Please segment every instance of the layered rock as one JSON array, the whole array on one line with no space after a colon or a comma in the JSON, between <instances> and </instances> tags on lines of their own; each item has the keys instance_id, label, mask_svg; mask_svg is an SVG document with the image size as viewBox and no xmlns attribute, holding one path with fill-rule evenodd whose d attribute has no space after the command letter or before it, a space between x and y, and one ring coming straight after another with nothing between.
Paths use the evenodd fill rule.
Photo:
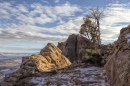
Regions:
<instances>
[{"instance_id":1,"label":"layered rock","mask_svg":"<svg viewBox=\"0 0 130 86\"><path fill-rule=\"evenodd\" d=\"M41 50L40 54L30 55L32 56L23 57L22 62L22 63L19 69L8 77L6 77L4 81L0 83L2 84L0 86L11 86L15 83L24 78L37 74L40 72L48 72L50 71L59 69L64 68L71 65L71 62L63 55L62 54L61 50L54 45L50 43L48 43L46 47Z\"/></svg>"},{"instance_id":2,"label":"layered rock","mask_svg":"<svg viewBox=\"0 0 130 86\"><path fill-rule=\"evenodd\" d=\"M85 37L79 34L72 34L72 36L71 34L65 42L58 43L58 47L61 49L63 54L68 58L70 58L68 59L72 62L79 60L81 60L83 55L84 55L85 48L86 49L92 49L95 47L92 45L95 45L91 42Z\"/></svg>"},{"instance_id":3,"label":"layered rock","mask_svg":"<svg viewBox=\"0 0 130 86\"><path fill-rule=\"evenodd\" d=\"M109 56L106 64L105 67L107 75L110 81L110 86L130 86L130 26L129 26L125 28L123 28L120 32L120 34L117 41L116 41L113 49L113 53Z\"/></svg>"}]
</instances>

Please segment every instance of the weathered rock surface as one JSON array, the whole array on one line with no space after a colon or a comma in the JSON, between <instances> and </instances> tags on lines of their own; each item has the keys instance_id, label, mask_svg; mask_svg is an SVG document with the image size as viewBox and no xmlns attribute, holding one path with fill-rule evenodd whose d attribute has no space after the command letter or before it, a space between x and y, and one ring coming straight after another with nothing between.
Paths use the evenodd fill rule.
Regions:
<instances>
[{"instance_id":1,"label":"weathered rock surface","mask_svg":"<svg viewBox=\"0 0 130 86\"><path fill-rule=\"evenodd\" d=\"M110 81L110 86L130 86L130 26L129 26L125 28L123 28L120 32L120 34L117 41L116 42L114 46L112 56L111 54L108 58L108 60L105 66L106 72L108 77Z\"/></svg>"},{"instance_id":2,"label":"weathered rock surface","mask_svg":"<svg viewBox=\"0 0 130 86\"><path fill-rule=\"evenodd\" d=\"M71 34L65 42L62 42L58 44L58 49L59 47L62 51L63 55L65 55L68 59L69 57L69 59L71 62L79 60L81 60L83 55L84 55L85 48L86 49L92 49L95 47L92 45L95 45L91 42L85 37L79 34L72 34L72 36Z\"/></svg>"},{"instance_id":3,"label":"weathered rock surface","mask_svg":"<svg viewBox=\"0 0 130 86\"><path fill-rule=\"evenodd\" d=\"M109 86L109 84L107 82L107 78L103 69L102 68L91 66L93 67L79 67L67 70L64 72L55 74L55 75L44 77L45 78L39 77L32 77L30 81L30 83L36 84L38 86Z\"/></svg>"},{"instance_id":4,"label":"weathered rock surface","mask_svg":"<svg viewBox=\"0 0 130 86\"><path fill-rule=\"evenodd\" d=\"M46 47L41 50L40 54L30 55L32 56L23 57L22 62L22 63L19 69L8 77L6 77L4 81L0 83L2 84L0 86L11 86L20 80L30 76L32 76L39 73L40 72L47 72L58 69L64 68L71 65L71 62L63 55L62 54L61 50L54 45L50 43L48 43Z\"/></svg>"}]
</instances>

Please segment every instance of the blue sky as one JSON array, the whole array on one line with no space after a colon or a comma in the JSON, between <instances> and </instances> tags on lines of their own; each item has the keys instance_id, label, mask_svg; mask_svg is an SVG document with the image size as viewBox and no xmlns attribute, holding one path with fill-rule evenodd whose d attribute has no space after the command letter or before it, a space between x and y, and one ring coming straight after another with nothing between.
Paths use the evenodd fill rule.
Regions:
<instances>
[{"instance_id":1,"label":"blue sky","mask_svg":"<svg viewBox=\"0 0 130 86\"><path fill-rule=\"evenodd\" d=\"M83 17L89 12L87 12L90 7L98 7L104 9L104 11L106 15L101 21L101 33L102 43L106 44L112 42L116 40L119 34L120 29L129 25L130 21L130 1L128 0L0 0L0 52L12 52L23 53L21 52L28 53L33 53L38 52L49 42L53 42L56 46L58 42L66 41L65 40L67 39L68 35L75 33L76 34L79 32L80 26L83 22Z\"/></svg>"}]
</instances>

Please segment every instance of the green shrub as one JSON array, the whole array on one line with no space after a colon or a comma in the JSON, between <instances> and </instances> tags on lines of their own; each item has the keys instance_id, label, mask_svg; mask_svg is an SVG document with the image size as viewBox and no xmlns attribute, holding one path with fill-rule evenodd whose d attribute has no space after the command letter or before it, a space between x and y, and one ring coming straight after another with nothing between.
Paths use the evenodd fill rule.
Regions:
<instances>
[{"instance_id":1,"label":"green shrub","mask_svg":"<svg viewBox=\"0 0 130 86\"><path fill-rule=\"evenodd\" d=\"M102 60L101 55L99 55L98 51L97 51L93 49L94 50L90 49L86 49L85 55L83 56L82 61L83 63L87 63L95 65L101 65L102 64Z\"/></svg>"}]
</instances>

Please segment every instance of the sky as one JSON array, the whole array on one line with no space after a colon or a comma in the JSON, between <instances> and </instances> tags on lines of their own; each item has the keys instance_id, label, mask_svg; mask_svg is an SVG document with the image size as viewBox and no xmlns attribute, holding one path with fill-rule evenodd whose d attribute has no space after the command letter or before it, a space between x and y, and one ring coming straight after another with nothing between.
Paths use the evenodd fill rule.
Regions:
<instances>
[{"instance_id":1,"label":"sky","mask_svg":"<svg viewBox=\"0 0 130 86\"><path fill-rule=\"evenodd\" d=\"M128 0L0 0L0 52L17 53L36 53L40 51L40 49L44 48L45 45L50 42L55 44L56 46L58 42L62 42L65 41L68 37L70 35L74 33L74 34L78 34L80 29L80 27L83 22L83 17L88 14L88 9L92 7L98 7L104 10L105 16L101 19L100 24L101 22L101 35L102 43L105 44L111 43L117 39L121 28L128 26L130 22L130 1Z\"/></svg>"}]
</instances>

